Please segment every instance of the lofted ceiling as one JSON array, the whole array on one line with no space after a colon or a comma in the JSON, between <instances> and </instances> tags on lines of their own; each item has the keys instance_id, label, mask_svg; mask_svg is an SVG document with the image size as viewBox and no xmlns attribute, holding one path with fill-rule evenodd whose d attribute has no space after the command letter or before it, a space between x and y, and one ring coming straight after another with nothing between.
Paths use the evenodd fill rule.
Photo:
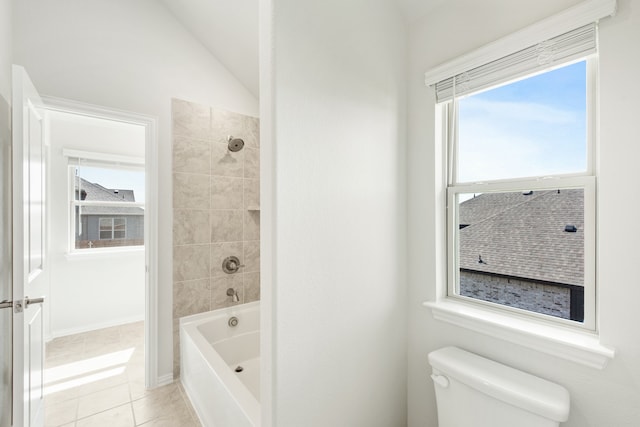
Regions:
<instances>
[{"instance_id":1,"label":"lofted ceiling","mask_svg":"<svg viewBox=\"0 0 640 427\"><path fill-rule=\"evenodd\" d=\"M161 0L180 23L204 46L257 98L259 93L258 88L259 75L258 68L258 12L259 0Z\"/></svg>"},{"instance_id":2,"label":"lofted ceiling","mask_svg":"<svg viewBox=\"0 0 640 427\"><path fill-rule=\"evenodd\" d=\"M176 19L250 91L257 99L259 95L259 73L258 44L259 0L161 0ZM391 0L396 2L407 22L411 23L448 0Z\"/></svg>"}]
</instances>

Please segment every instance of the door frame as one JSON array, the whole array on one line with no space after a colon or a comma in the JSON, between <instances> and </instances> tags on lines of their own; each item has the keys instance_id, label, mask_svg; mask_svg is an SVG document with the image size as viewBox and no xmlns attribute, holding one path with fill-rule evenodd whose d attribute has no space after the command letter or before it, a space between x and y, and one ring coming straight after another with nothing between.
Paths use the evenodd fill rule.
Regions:
<instances>
[{"instance_id":1,"label":"door frame","mask_svg":"<svg viewBox=\"0 0 640 427\"><path fill-rule=\"evenodd\" d=\"M145 366L145 388L153 388L159 386L158 365L158 219L158 159L157 155L158 135L158 119L153 116L88 104L76 101L47 96L41 96L46 110L79 115L143 126L145 130L145 217L144 221L145 265Z\"/></svg>"}]
</instances>

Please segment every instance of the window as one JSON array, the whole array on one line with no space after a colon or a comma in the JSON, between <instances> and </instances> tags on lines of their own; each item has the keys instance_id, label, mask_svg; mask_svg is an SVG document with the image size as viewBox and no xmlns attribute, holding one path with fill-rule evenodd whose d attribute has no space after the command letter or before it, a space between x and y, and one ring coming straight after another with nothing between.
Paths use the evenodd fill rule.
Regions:
<instances>
[{"instance_id":1,"label":"window","mask_svg":"<svg viewBox=\"0 0 640 427\"><path fill-rule=\"evenodd\" d=\"M75 152L68 150L69 163L70 227L70 251L98 250L102 248L144 246L144 203L145 199L144 186L144 170L132 162L119 158L112 162L113 157L96 160L100 155L93 153L79 155Z\"/></svg>"},{"instance_id":2,"label":"window","mask_svg":"<svg viewBox=\"0 0 640 427\"><path fill-rule=\"evenodd\" d=\"M436 94L445 122L443 139L447 147L447 296L471 303L595 330L595 178L594 139L595 25L590 25L437 83Z\"/></svg>"},{"instance_id":3,"label":"window","mask_svg":"<svg viewBox=\"0 0 640 427\"><path fill-rule=\"evenodd\" d=\"M100 218L99 223L99 239L101 240L126 239L126 218Z\"/></svg>"}]
</instances>

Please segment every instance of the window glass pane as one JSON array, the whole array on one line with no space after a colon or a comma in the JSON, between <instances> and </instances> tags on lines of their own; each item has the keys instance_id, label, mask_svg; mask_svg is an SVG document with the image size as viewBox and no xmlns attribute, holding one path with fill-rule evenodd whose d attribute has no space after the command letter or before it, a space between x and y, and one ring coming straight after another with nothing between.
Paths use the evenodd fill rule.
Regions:
<instances>
[{"instance_id":1,"label":"window glass pane","mask_svg":"<svg viewBox=\"0 0 640 427\"><path fill-rule=\"evenodd\" d=\"M489 180L552 175L583 172L587 169L586 61L584 61L460 99L458 115L458 182L476 182Z\"/></svg>"},{"instance_id":2,"label":"window glass pane","mask_svg":"<svg viewBox=\"0 0 640 427\"><path fill-rule=\"evenodd\" d=\"M83 166L75 166L76 186L75 197L77 201L79 196L81 200L120 201L126 201L145 202L145 176L144 171L114 168L115 169Z\"/></svg>"},{"instance_id":3,"label":"window glass pane","mask_svg":"<svg viewBox=\"0 0 640 427\"><path fill-rule=\"evenodd\" d=\"M113 225L112 219L110 218L100 218L100 229L101 231L106 230L111 230Z\"/></svg>"},{"instance_id":4,"label":"window glass pane","mask_svg":"<svg viewBox=\"0 0 640 427\"><path fill-rule=\"evenodd\" d=\"M458 194L457 254L459 272L458 293L464 296L544 314L582 322L584 318L584 189L560 189L551 190L485 193L481 194Z\"/></svg>"},{"instance_id":5,"label":"window glass pane","mask_svg":"<svg viewBox=\"0 0 640 427\"><path fill-rule=\"evenodd\" d=\"M114 239L124 239L126 235L126 219L124 218L115 218L114 221Z\"/></svg>"},{"instance_id":6,"label":"window glass pane","mask_svg":"<svg viewBox=\"0 0 640 427\"><path fill-rule=\"evenodd\" d=\"M144 208L139 206L121 206L120 202L143 203L145 199L143 171L114 168L104 168L80 166L71 166L74 178L74 187L73 196L75 201L86 201L92 205L75 206L75 249L96 248L118 246L139 246L144 245ZM107 204L112 202L120 203L115 206ZM101 206L98 202L108 202Z\"/></svg>"}]
</instances>

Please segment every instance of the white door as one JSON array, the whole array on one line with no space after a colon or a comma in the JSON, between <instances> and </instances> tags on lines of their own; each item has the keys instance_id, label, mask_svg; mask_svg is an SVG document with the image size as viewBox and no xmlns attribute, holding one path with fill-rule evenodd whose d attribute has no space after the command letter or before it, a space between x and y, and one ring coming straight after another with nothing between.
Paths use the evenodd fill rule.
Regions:
<instances>
[{"instance_id":1,"label":"white door","mask_svg":"<svg viewBox=\"0 0 640 427\"><path fill-rule=\"evenodd\" d=\"M40 97L23 68L13 65L12 127L13 133L12 151L13 209L13 351L13 427L40 427L44 425L44 395L43 391L44 355L44 321L42 297L45 247L44 230L44 176L44 149L42 103Z\"/></svg>"}]
</instances>

